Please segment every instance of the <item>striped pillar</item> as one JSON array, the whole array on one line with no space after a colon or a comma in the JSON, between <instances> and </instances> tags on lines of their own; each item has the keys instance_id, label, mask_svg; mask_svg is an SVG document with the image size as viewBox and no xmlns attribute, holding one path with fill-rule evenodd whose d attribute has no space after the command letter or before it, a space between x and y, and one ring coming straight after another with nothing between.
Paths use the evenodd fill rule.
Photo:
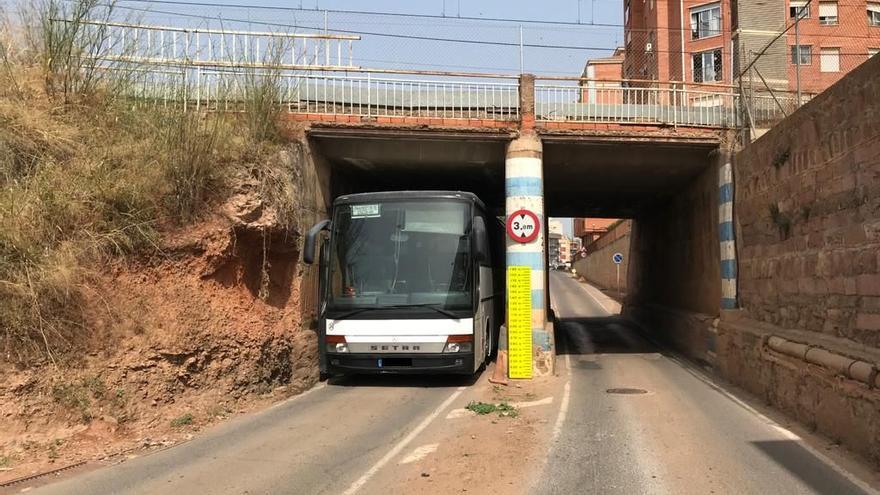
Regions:
<instances>
[{"instance_id":1,"label":"striped pillar","mask_svg":"<svg viewBox=\"0 0 880 495\"><path fill-rule=\"evenodd\" d=\"M732 166L729 160L729 154L722 154L724 160L719 169L719 225L721 277L722 288L721 309L735 309L737 305L737 268L735 238L735 233L733 221L733 202L734 196Z\"/></svg>"},{"instance_id":2,"label":"striped pillar","mask_svg":"<svg viewBox=\"0 0 880 495\"><path fill-rule=\"evenodd\" d=\"M546 292L546 266L544 228L546 220L544 212L542 146L540 139L533 133L524 133L521 137L511 142L508 148L506 159L506 217L520 209L528 209L537 215L541 223L537 238L528 243L522 244L506 238L506 266L529 266L531 270L532 344L535 351L534 374L539 376L552 370L553 351L552 338L547 329Z\"/></svg>"}]
</instances>

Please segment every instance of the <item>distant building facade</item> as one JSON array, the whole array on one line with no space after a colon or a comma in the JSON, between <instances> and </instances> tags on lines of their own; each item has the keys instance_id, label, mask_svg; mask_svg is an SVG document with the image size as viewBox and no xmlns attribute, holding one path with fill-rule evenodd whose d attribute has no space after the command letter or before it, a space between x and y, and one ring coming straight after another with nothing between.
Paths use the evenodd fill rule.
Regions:
<instances>
[{"instance_id":1,"label":"distant building facade","mask_svg":"<svg viewBox=\"0 0 880 495\"><path fill-rule=\"evenodd\" d=\"M579 238L581 242L578 251L582 247L586 247L607 232L612 225L619 221L618 219L592 218L573 218L573 231L574 237Z\"/></svg>"},{"instance_id":2,"label":"distant building facade","mask_svg":"<svg viewBox=\"0 0 880 495\"><path fill-rule=\"evenodd\" d=\"M803 93L819 93L880 50L880 0L827 1L823 0L678 0L624 0L624 25L625 53L622 76L627 79L733 84L735 77L761 50L765 50L754 65L754 85L762 85L761 77L773 89L796 90L800 71L800 87ZM793 28L779 36L797 17L799 12L801 16L797 31Z\"/></svg>"},{"instance_id":3,"label":"distant building facade","mask_svg":"<svg viewBox=\"0 0 880 495\"><path fill-rule=\"evenodd\" d=\"M592 59L588 60L582 74L581 91L581 103L617 104L622 103L622 94L619 90L622 86L624 54L624 47L618 47L610 57Z\"/></svg>"}]
</instances>

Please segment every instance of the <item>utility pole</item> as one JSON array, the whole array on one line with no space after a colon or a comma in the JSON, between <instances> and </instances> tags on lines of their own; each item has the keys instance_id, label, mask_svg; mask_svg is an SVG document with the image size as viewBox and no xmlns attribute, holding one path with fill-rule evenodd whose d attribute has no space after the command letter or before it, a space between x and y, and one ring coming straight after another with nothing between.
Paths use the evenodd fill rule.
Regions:
<instances>
[{"instance_id":1,"label":"utility pole","mask_svg":"<svg viewBox=\"0 0 880 495\"><path fill-rule=\"evenodd\" d=\"M797 107L800 107L802 101L801 96L800 70L801 62L801 46L799 42L799 23L803 13L802 8L798 8L795 24L795 36L796 44L795 42L796 62L796 78L797 100Z\"/></svg>"},{"instance_id":2,"label":"utility pole","mask_svg":"<svg viewBox=\"0 0 880 495\"><path fill-rule=\"evenodd\" d=\"M524 66L523 43L523 29L521 23L519 26L519 40L520 62L520 74L524 74Z\"/></svg>"}]
</instances>

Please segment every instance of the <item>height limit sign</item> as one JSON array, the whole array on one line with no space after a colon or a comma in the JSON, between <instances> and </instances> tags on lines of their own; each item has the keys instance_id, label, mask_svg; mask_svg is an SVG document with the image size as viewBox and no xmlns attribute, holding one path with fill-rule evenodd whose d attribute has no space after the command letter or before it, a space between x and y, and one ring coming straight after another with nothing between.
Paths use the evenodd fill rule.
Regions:
<instances>
[{"instance_id":1,"label":"height limit sign","mask_svg":"<svg viewBox=\"0 0 880 495\"><path fill-rule=\"evenodd\" d=\"M524 209L520 209L509 215L506 225L508 236L514 241L521 243L527 243L536 239L540 231L540 223L538 217L534 212Z\"/></svg>"}]
</instances>

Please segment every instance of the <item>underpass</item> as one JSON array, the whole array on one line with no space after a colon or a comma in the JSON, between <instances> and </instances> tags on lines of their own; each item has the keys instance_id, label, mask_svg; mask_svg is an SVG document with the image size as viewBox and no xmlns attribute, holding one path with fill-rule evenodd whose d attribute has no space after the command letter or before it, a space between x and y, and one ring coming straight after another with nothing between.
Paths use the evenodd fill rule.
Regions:
<instances>
[{"instance_id":1,"label":"underpass","mask_svg":"<svg viewBox=\"0 0 880 495\"><path fill-rule=\"evenodd\" d=\"M619 313L619 305L598 289L577 281L567 273L553 270L550 275L551 296L556 315L557 373L502 390L487 381L490 370L473 378L439 377L353 377L336 379L260 413L237 418L177 447L143 455L91 464L91 471L32 490L32 494L275 493L377 494L382 493L616 493L687 494L724 493L858 494L875 493L876 475L828 441L780 421L750 397L716 383L668 349L645 338L645 332ZM472 401L498 399L499 393L513 399L521 414L516 418L478 416L464 408Z\"/></svg>"},{"instance_id":2,"label":"underpass","mask_svg":"<svg viewBox=\"0 0 880 495\"><path fill-rule=\"evenodd\" d=\"M759 411L749 398L742 399L711 380L705 372L689 364L669 350L645 338L645 332L632 321L613 312L615 302L594 287L581 283L566 272L555 271L551 272L551 294L556 312L556 338L560 375L570 381L571 396L565 427L548 453L547 464L534 493L560 494L567 493L709 493L852 494L873 493L864 483L841 471L824 453L827 442L814 438L803 438Z\"/></svg>"}]
</instances>

